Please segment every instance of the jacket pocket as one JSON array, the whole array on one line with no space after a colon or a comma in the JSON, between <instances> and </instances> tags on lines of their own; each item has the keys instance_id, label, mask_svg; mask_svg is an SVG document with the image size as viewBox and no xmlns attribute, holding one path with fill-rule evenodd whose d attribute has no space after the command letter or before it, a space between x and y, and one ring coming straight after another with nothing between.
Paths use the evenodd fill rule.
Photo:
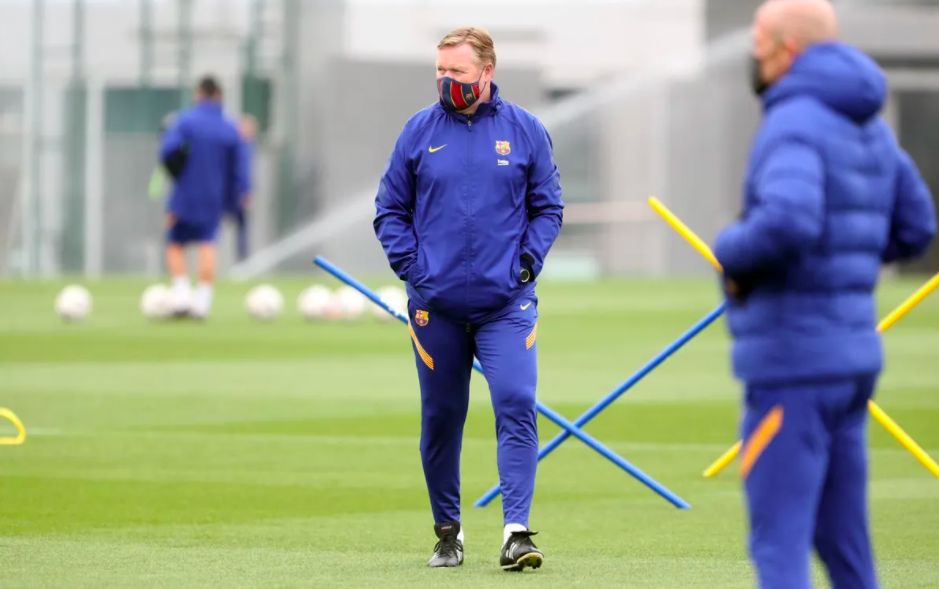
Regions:
<instances>
[{"instance_id":1,"label":"jacket pocket","mask_svg":"<svg viewBox=\"0 0 939 589\"><path fill-rule=\"evenodd\" d=\"M521 275L520 242L515 242L514 254L509 266L511 270L510 285L514 287L521 284Z\"/></svg>"},{"instance_id":2,"label":"jacket pocket","mask_svg":"<svg viewBox=\"0 0 939 589\"><path fill-rule=\"evenodd\" d=\"M424 278L424 256L422 248L418 244L418 251L415 259L407 273L407 282L416 288Z\"/></svg>"}]
</instances>

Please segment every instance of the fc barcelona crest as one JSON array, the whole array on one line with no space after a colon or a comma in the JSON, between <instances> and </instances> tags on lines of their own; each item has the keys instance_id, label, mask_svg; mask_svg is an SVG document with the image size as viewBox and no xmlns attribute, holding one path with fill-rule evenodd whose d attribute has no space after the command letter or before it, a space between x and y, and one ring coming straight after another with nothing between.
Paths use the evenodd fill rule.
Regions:
<instances>
[{"instance_id":1,"label":"fc barcelona crest","mask_svg":"<svg viewBox=\"0 0 939 589\"><path fill-rule=\"evenodd\" d=\"M426 310L415 310L415 322L418 326L422 327L426 326L429 322L429 312Z\"/></svg>"},{"instance_id":2,"label":"fc barcelona crest","mask_svg":"<svg viewBox=\"0 0 939 589\"><path fill-rule=\"evenodd\" d=\"M509 141L495 141L495 149L496 153L502 156L505 156L511 153L511 147Z\"/></svg>"}]
</instances>

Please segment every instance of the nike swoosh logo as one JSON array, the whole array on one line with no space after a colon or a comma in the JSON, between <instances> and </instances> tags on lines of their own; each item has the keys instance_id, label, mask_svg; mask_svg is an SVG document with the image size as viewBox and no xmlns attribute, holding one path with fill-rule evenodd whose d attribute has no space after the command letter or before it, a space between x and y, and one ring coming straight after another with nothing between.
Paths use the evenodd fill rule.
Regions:
<instances>
[{"instance_id":1,"label":"nike swoosh logo","mask_svg":"<svg viewBox=\"0 0 939 589\"><path fill-rule=\"evenodd\" d=\"M529 302L528 303L521 305L520 304L520 309L523 311L527 310L531 305L533 303Z\"/></svg>"},{"instance_id":2,"label":"nike swoosh logo","mask_svg":"<svg viewBox=\"0 0 939 589\"><path fill-rule=\"evenodd\" d=\"M444 148L449 144L445 144L437 147L428 146L428 152L430 153L434 153Z\"/></svg>"}]
</instances>

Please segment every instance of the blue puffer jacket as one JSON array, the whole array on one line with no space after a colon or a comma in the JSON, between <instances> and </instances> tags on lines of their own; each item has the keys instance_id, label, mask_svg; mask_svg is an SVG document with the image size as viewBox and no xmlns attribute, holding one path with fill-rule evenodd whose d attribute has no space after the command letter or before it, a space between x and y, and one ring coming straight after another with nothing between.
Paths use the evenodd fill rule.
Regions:
<instances>
[{"instance_id":1,"label":"blue puffer jacket","mask_svg":"<svg viewBox=\"0 0 939 589\"><path fill-rule=\"evenodd\" d=\"M523 257L534 275L540 272L544 260L561 227L563 205L557 167L554 163L550 138L541 123L527 111L499 97L498 89L493 83L491 101L481 104L472 117L446 112L439 103L417 112L406 124L397 141L377 193L374 229L397 276L407 282L409 295L435 310L457 319L474 321L500 308L533 286L522 284L519 277Z\"/></svg>"},{"instance_id":2,"label":"blue puffer jacket","mask_svg":"<svg viewBox=\"0 0 939 589\"><path fill-rule=\"evenodd\" d=\"M846 377L877 372L883 366L873 293L882 263L920 255L937 232L932 198L910 157L900 149L889 127L877 116L885 100L886 80L873 61L856 49L838 42L813 45L797 58L789 72L769 88L763 96L765 115L750 154L742 219L720 233L714 250L728 277L741 286L746 295L730 300L727 317L734 340L733 358L736 375L749 384Z\"/></svg>"},{"instance_id":3,"label":"blue puffer jacket","mask_svg":"<svg viewBox=\"0 0 939 589\"><path fill-rule=\"evenodd\" d=\"M167 210L183 221L194 223L215 223L220 219L225 203L246 192L248 185L247 171L240 162L241 141L235 124L223 114L221 103L205 100L181 113L174 125L164 134L159 155L164 162L180 149L185 151L185 163L180 174L175 180L168 204Z\"/></svg>"}]
</instances>

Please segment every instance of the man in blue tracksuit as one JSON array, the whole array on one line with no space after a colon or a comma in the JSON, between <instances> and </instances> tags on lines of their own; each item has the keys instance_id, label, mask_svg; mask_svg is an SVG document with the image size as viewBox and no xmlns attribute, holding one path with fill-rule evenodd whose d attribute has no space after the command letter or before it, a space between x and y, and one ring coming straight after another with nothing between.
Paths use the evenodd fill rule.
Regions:
<instances>
[{"instance_id":1,"label":"man in blue tracksuit","mask_svg":"<svg viewBox=\"0 0 939 589\"><path fill-rule=\"evenodd\" d=\"M528 524L537 461L536 380L537 301L534 282L561 227L563 204L550 138L541 123L525 110L501 98L492 79L496 61L492 38L480 28L460 28L447 35L438 45L437 64L438 103L419 111L405 125L382 178L376 200L375 231L396 274L407 283L411 334L421 390L422 426L420 449L438 540L429 567L459 566L463 559L463 532L460 522L460 455L463 426L467 412L471 366L475 354L484 368L496 417L497 458L503 494L504 530L501 566L508 571L541 566L543 555L532 542Z\"/></svg>"},{"instance_id":2,"label":"man in blue tracksuit","mask_svg":"<svg viewBox=\"0 0 939 589\"><path fill-rule=\"evenodd\" d=\"M225 204L226 214L230 216L235 225L236 235L236 259L241 262L249 256L249 216L253 182L253 175L252 171L257 133L257 121L251 114L244 114L239 121L239 133L241 140L239 147L238 158L240 185L236 191L231 191L227 196Z\"/></svg>"},{"instance_id":3,"label":"man in blue tracksuit","mask_svg":"<svg viewBox=\"0 0 939 589\"><path fill-rule=\"evenodd\" d=\"M881 264L920 255L937 232L932 198L917 169L878 114L886 96L885 78L871 59L854 48L836 41L837 23L832 5L824 0L774 0L761 6L754 23L753 81L764 105L764 118L753 145L746 177L742 217L719 234L714 251L724 268L735 373L745 384L741 463L750 521L750 551L761 587L794 589L810 586L810 554L813 546L826 566L834 588L866 589L876 586L866 504L867 468L865 433L867 406L883 363L873 295Z\"/></svg>"},{"instance_id":4,"label":"man in blue tracksuit","mask_svg":"<svg viewBox=\"0 0 939 589\"><path fill-rule=\"evenodd\" d=\"M212 76L205 76L197 85L195 105L181 113L161 138L160 160L175 180L167 205L167 265L173 281L172 290L177 314L206 318L211 308L216 262L216 235L226 201L246 192L246 170L239 163L240 138L235 124L222 111L222 89ZM184 248L192 242L199 245L199 283L193 295L187 274Z\"/></svg>"}]
</instances>

